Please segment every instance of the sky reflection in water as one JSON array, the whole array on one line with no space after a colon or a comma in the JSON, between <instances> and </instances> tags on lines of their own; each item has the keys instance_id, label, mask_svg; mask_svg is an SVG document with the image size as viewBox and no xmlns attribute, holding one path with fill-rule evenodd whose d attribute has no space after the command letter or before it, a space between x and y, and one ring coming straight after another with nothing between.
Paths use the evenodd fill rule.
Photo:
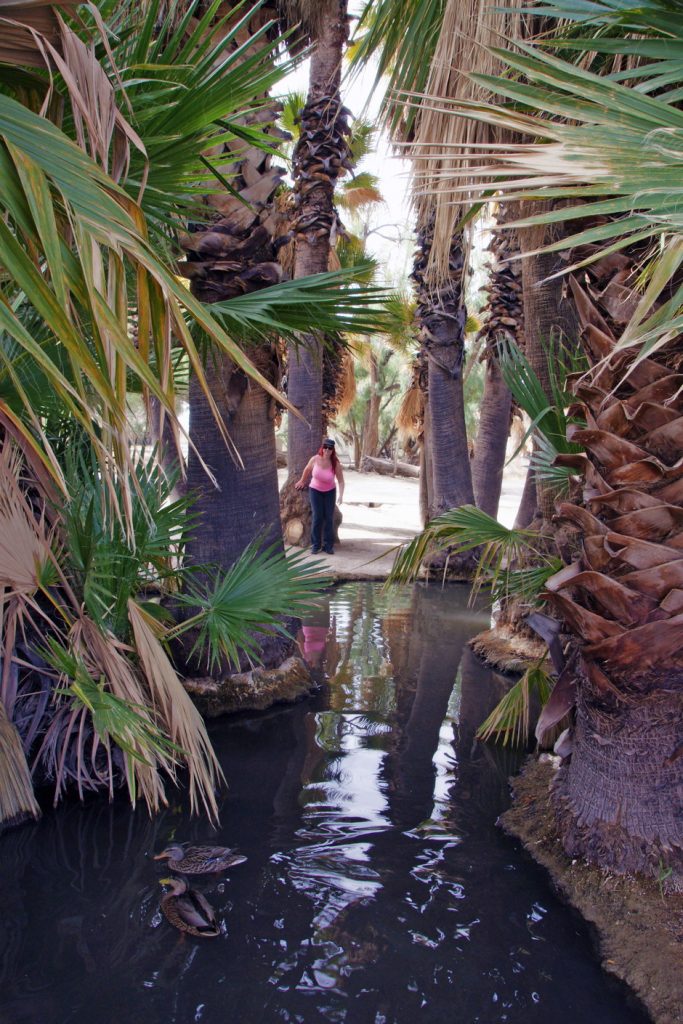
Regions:
<instances>
[{"instance_id":1,"label":"sky reflection in water","mask_svg":"<svg viewBox=\"0 0 683 1024\"><path fill-rule=\"evenodd\" d=\"M331 1021L352 1024L426 1022L574 1024L580 1018L605 1024L638 1024L647 1020L597 967L585 927L553 897L544 875L494 825L508 801L507 775L515 768L516 756L474 742L474 730L503 691L503 681L480 666L465 643L489 621L486 612L468 608L465 588L418 587L387 596L373 583L340 587L310 621L316 669L330 684L316 699L258 716L217 723L211 732L230 784L217 834L177 804L152 822L120 799L111 807L99 799L47 814L43 822L0 839L0 1024L138 1024L246 1024ZM197 881L223 921L223 934L213 942L180 938L158 912L160 868L150 857L171 839L235 844L249 859L224 877Z\"/></svg>"}]
</instances>

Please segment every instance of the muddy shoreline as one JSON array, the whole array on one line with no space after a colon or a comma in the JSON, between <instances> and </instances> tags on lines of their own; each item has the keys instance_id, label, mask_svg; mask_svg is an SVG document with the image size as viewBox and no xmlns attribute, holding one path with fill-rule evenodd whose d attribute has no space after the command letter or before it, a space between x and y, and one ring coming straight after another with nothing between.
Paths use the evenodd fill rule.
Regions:
<instances>
[{"instance_id":1,"label":"muddy shoreline","mask_svg":"<svg viewBox=\"0 0 683 1024\"><path fill-rule=\"evenodd\" d=\"M555 770L552 763L530 760L520 775L512 780L514 799L512 806L498 821L506 833L518 839L533 859L546 868L562 897L593 925L598 937L600 958L604 969L623 980L640 1000L655 1024L679 1024L683 1018L683 894L667 891L666 884L642 878L627 879L604 872L566 855L561 844L549 798L549 786Z\"/></svg>"}]
</instances>

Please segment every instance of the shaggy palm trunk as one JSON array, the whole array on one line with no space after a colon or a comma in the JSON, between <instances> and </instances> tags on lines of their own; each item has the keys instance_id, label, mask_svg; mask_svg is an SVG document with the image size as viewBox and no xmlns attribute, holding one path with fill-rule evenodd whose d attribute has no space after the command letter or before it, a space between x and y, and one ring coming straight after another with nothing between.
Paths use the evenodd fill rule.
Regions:
<instances>
[{"instance_id":1,"label":"shaggy palm trunk","mask_svg":"<svg viewBox=\"0 0 683 1024\"><path fill-rule=\"evenodd\" d=\"M566 850L573 856L583 856L609 870L659 875L670 866L679 885L683 880L683 755L681 712L683 705L683 425L680 402L683 335L636 365L632 354L611 354L633 304L634 293L625 288L624 274L604 285L616 265L609 257L592 268L591 296L572 281L593 374L576 385L575 392L585 416L586 428L574 428L570 438L585 447L586 455L574 461L584 480L580 495L557 506L558 520L575 534L576 558L547 583L548 598L575 644L576 715L572 757L560 770L554 793Z\"/></svg>"},{"instance_id":2,"label":"shaggy palm trunk","mask_svg":"<svg viewBox=\"0 0 683 1024\"><path fill-rule=\"evenodd\" d=\"M486 308L487 318L481 334L485 340L486 378L472 465L473 486L477 507L493 517L497 516L501 491L512 404L511 395L502 377L497 356L496 343L501 336L510 337L519 347L523 346L523 319L521 269L518 262L506 262L518 255L519 249L516 233L494 230L489 249L493 256L489 286L489 296Z\"/></svg>"},{"instance_id":3,"label":"shaggy palm trunk","mask_svg":"<svg viewBox=\"0 0 683 1024\"><path fill-rule=\"evenodd\" d=\"M320 25L311 61L308 97L301 118L300 137L295 149L293 166L296 215L292 227L295 237L295 279L328 270L331 235L336 219L333 197L336 180L348 161L348 129L347 114L340 97L341 63L348 36L346 0L327 0L325 12L319 11ZM323 431L323 349L320 337L313 332L288 350L288 400L303 418L288 415L288 479L282 493L281 508L285 537L288 542L305 546L310 542L310 509L306 492L295 491L294 485L311 457L320 447Z\"/></svg>"},{"instance_id":4,"label":"shaggy palm trunk","mask_svg":"<svg viewBox=\"0 0 683 1024\"><path fill-rule=\"evenodd\" d=\"M417 252L412 276L416 286L416 316L422 348L427 362L427 379L426 414L431 462L431 498L429 511L430 519L460 505L475 503L465 421L462 371L466 314L462 292L463 262L462 240L458 235L451 246L448 281L436 288L426 281L426 273L434 226L430 222L419 231ZM475 555L468 553L449 560L449 568L457 574L470 573L474 565ZM436 557L433 568L441 567L443 559Z\"/></svg>"},{"instance_id":5,"label":"shaggy palm trunk","mask_svg":"<svg viewBox=\"0 0 683 1024\"><path fill-rule=\"evenodd\" d=\"M214 563L226 569L257 535L270 542L281 537L277 497L277 473L272 402L258 385L249 382L227 357L214 353L207 368L208 383L240 458L230 455L201 390L192 383L190 390L190 430L192 441L216 478L216 487L207 476L197 456L190 450L188 465L188 486L198 497L196 506L201 522L188 545L187 556L195 564ZM271 157L237 139L226 152L223 170L234 190L204 197L205 219L193 225L182 241L187 256L181 272L190 279L193 295L207 303L222 301L272 285L283 276L277 260L273 198L285 171L273 165ZM282 135L273 125L279 108L275 102L245 116L245 123L256 125L276 139ZM272 383L278 380L277 362L271 344L256 351L254 361L265 368ZM247 29L250 35L277 14L277 5L267 4L253 12ZM245 12L240 9L234 17L242 18ZM251 56L251 48L246 48L245 57Z\"/></svg>"}]
</instances>

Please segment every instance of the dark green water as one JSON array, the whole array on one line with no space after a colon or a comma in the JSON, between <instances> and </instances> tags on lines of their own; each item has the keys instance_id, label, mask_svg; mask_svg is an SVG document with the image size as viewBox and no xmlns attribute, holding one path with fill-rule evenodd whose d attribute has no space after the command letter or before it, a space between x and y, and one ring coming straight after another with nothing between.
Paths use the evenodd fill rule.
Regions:
<instances>
[{"instance_id":1,"label":"dark green water","mask_svg":"<svg viewBox=\"0 0 683 1024\"><path fill-rule=\"evenodd\" d=\"M215 834L178 803L152 822L120 799L112 806L99 799L49 812L40 823L0 838L0 1024L253 1024L283 1022L510 1024L640 1024L647 1020L618 985L600 971L587 928L554 897L544 873L494 825L508 801L507 775L515 769L515 757L474 742L474 730L502 693L502 681L482 668L464 644L488 619L468 608L465 588L418 587L389 598L371 583L339 587L308 625L307 649L330 684L316 697L295 707L218 723L211 732L231 787L223 799L221 827ZM161 867L150 858L171 839L235 844L249 859L224 878L196 882L219 912L224 933L213 941L182 938L159 913Z\"/></svg>"}]
</instances>

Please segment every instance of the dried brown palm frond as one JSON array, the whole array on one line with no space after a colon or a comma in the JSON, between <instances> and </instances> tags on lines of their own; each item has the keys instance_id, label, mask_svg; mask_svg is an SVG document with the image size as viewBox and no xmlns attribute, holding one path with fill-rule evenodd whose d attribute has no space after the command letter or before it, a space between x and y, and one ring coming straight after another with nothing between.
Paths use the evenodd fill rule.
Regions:
<instances>
[{"instance_id":1,"label":"dried brown palm frond","mask_svg":"<svg viewBox=\"0 0 683 1024\"><path fill-rule=\"evenodd\" d=\"M339 376L339 389L337 394L336 411L336 415L343 416L347 414L352 406L356 396L356 388L355 363L353 354L349 349L345 349L343 353L341 366Z\"/></svg>"},{"instance_id":2,"label":"dried brown palm frond","mask_svg":"<svg viewBox=\"0 0 683 1024\"><path fill-rule=\"evenodd\" d=\"M50 559L50 538L44 514L36 518L19 483L23 466L23 456L13 444L5 443L0 450L0 585L14 595L31 596L38 588L41 578Z\"/></svg>"},{"instance_id":3,"label":"dried brown palm frond","mask_svg":"<svg viewBox=\"0 0 683 1024\"><path fill-rule=\"evenodd\" d=\"M164 730L174 744L181 748L187 758L189 792L192 811L196 812L201 801L209 818L215 822L218 817L215 790L224 777L206 732L205 725L160 643L158 631L159 624L132 599L127 605L135 639L137 652L141 662L157 716L163 722Z\"/></svg>"},{"instance_id":4,"label":"dried brown palm frond","mask_svg":"<svg viewBox=\"0 0 683 1024\"><path fill-rule=\"evenodd\" d=\"M423 390L419 385L417 381L413 381L404 395L395 419L401 445L405 447L408 442L417 440L422 432L422 425L424 417L425 396Z\"/></svg>"},{"instance_id":5,"label":"dried brown palm frond","mask_svg":"<svg viewBox=\"0 0 683 1024\"><path fill-rule=\"evenodd\" d=\"M56 46L60 45L60 20L54 4L49 0L33 0L30 4L13 0L0 0L0 62L12 65L30 66L43 68L45 64L43 47L39 39L39 36ZM66 0L59 5L62 10L79 6L77 0Z\"/></svg>"},{"instance_id":6,"label":"dried brown palm frond","mask_svg":"<svg viewBox=\"0 0 683 1024\"><path fill-rule=\"evenodd\" d=\"M39 817L41 812L34 795L30 773L17 731L9 720L2 700L0 700L0 825L28 814L35 818Z\"/></svg>"},{"instance_id":7,"label":"dried brown palm frond","mask_svg":"<svg viewBox=\"0 0 683 1024\"><path fill-rule=\"evenodd\" d=\"M137 133L121 112L114 86L97 56L94 44L87 45L59 18L61 38L59 48L47 43L46 63L49 57L61 74L70 95L76 141L116 182L126 177L129 168L131 143L144 154L145 147Z\"/></svg>"},{"instance_id":8,"label":"dried brown palm frond","mask_svg":"<svg viewBox=\"0 0 683 1024\"><path fill-rule=\"evenodd\" d=\"M127 656L128 648L110 633L104 633L96 623L86 615L81 615L74 624L69 635L70 651L85 668L90 678L96 681L106 681L106 687L116 698L135 708L138 715L151 731L155 729L154 704L149 698L144 684L137 674L133 663ZM150 811L157 811L167 803L159 768L175 778L176 763L171 753L153 751L134 737L129 737L130 755L127 760L127 781L132 801L139 790Z\"/></svg>"},{"instance_id":9,"label":"dried brown palm frond","mask_svg":"<svg viewBox=\"0 0 683 1024\"><path fill-rule=\"evenodd\" d=\"M419 223L425 224L434 215L434 229L426 276L429 281L439 284L448 281L451 275L449 264L452 242L457 227L471 205L461 189L467 179L465 172L475 155L480 161L480 145L506 141L500 129L474 120L456 119L449 115L443 99L482 101L491 94L468 76L473 72L493 76L502 73L503 63L491 50L506 38L519 36L522 2L513 0L503 8L493 5L487 0L474 0L465 4L457 0L448 0L425 92L419 99L420 107L413 138L408 145L408 152L414 165L413 192Z\"/></svg>"}]
</instances>

